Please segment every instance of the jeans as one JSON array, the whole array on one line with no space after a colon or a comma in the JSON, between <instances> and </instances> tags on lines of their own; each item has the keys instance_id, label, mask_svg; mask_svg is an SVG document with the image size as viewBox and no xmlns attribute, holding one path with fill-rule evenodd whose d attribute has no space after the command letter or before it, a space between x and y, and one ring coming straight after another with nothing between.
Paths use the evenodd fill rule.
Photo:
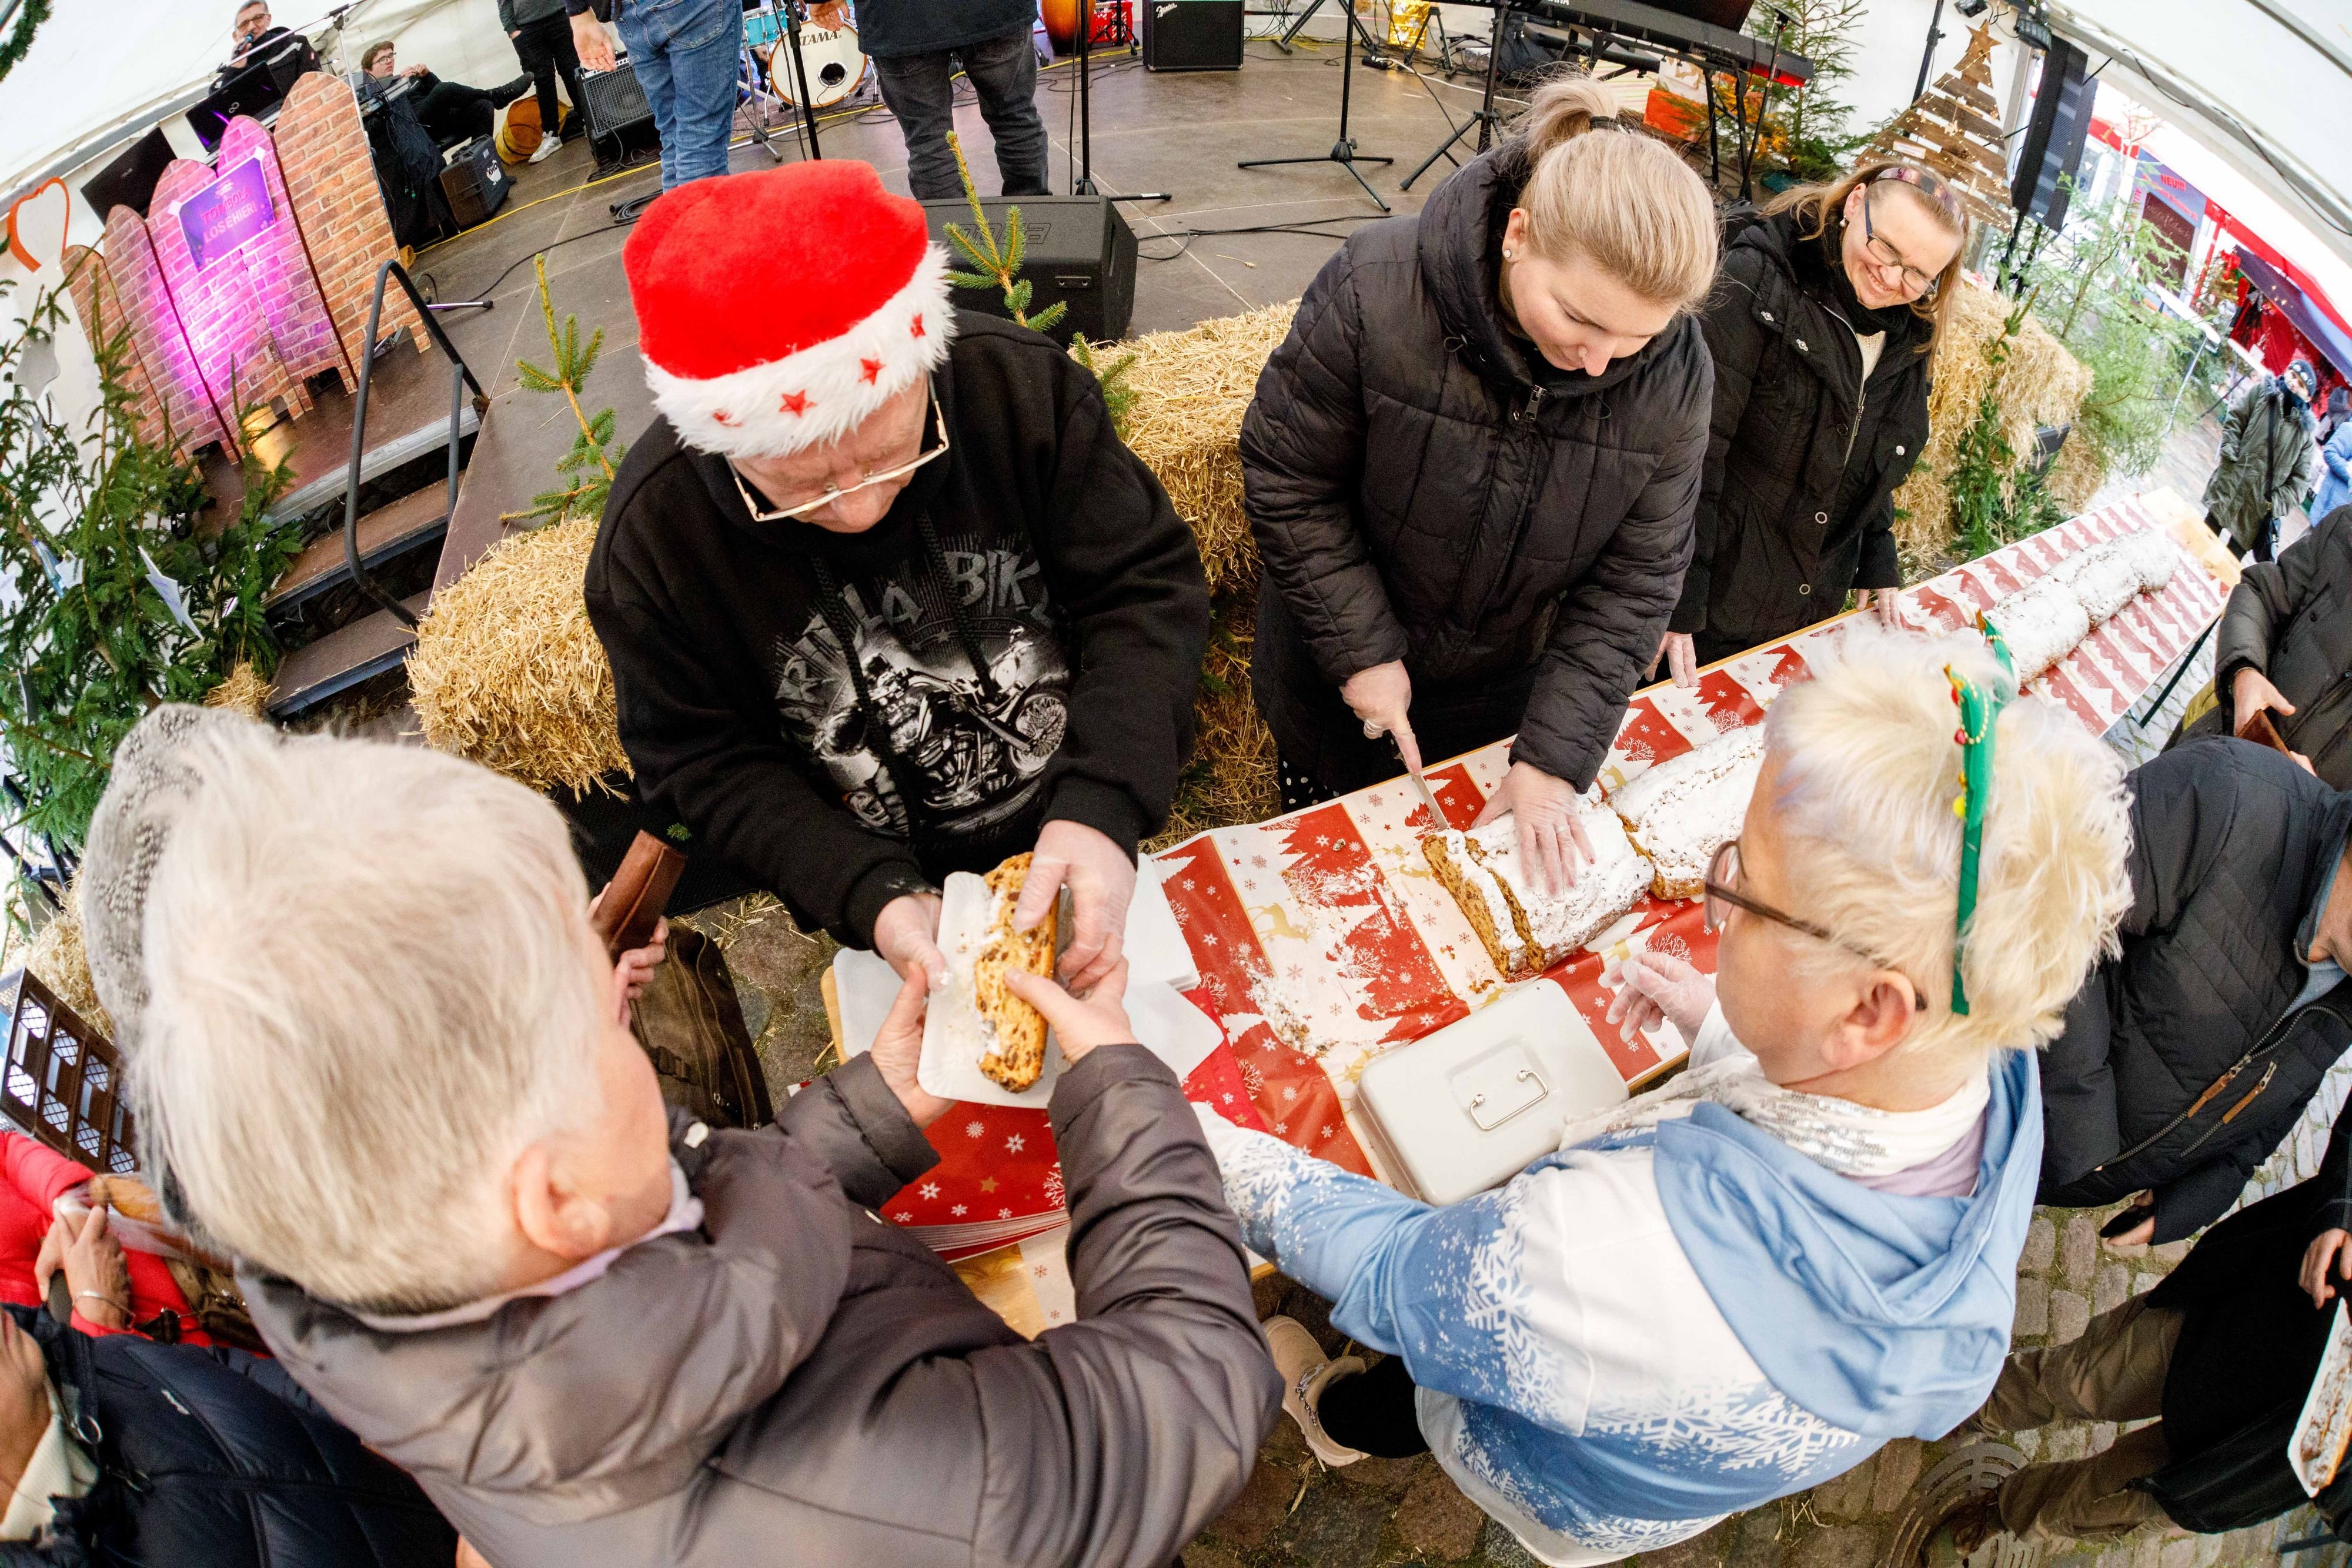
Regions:
<instances>
[{"instance_id":1,"label":"jeans","mask_svg":"<svg viewBox=\"0 0 2352 1568\"><path fill-rule=\"evenodd\" d=\"M729 166L729 144L738 97L738 75L742 24L740 0L620 0L614 18L639 83L651 107L661 145L662 184L665 191L696 179L725 174Z\"/></svg>"},{"instance_id":2,"label":"jeans","mask_svg":"<svg viewBox=\"0 0 2352 1568\"><path fill-rule=\"evenodd\" d=\"M945 136L953 129L952 57L958 57L976 90L982 112L994 140L1003 195L1046 195L1047 133L1034 101L1038 66L1028 29L1019 31L949 52L874 59L882 96L899 122L908 151L909 187L917 200L951 200L962 195L962 186Z\"/></svg>"},{"instance_id":3,"label":"jeans","mask_svg":"<svg viewBox=\"0 0 2352 1568\"><path fill-rule=\"evenodd\" d=\"M543 134L555 137L560 124L557 83L559 74L574 112L584 115L585 99L579 74L580 65L568 16L559 14L520 26L512 40L523 69L533 78Z\"/></svg>"}]
</instances>

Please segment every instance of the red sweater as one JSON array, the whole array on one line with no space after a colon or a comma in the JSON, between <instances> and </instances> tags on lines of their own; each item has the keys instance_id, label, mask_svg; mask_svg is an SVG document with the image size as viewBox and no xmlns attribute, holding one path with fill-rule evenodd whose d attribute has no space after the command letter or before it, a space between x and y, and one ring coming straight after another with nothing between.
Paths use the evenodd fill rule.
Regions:
<instances>
[{"instance_id":1,"label":"red sweater","mask_svg":"<svg viewBox=\"0 0 2352 1568\"><path fill-rule=\"evenodd\" d=\"M36 1307L45 1305L33 1273L43 1240L53 1221L55 1198L92 1177L92 1171L52 1151L30 1136L10 1131L0 1133L0 1301ZM132 1320L144 1324L167 1309L181 1315L181 1343L205 1347L214 1343L195 1323L184 1297L161 1257L127 1248L123 1249L130 1280ZM101 1327L83 1318L77 1301L70 1326L87 1334L99 1335L125 1332Z\"/></svg>"}]
</instances>

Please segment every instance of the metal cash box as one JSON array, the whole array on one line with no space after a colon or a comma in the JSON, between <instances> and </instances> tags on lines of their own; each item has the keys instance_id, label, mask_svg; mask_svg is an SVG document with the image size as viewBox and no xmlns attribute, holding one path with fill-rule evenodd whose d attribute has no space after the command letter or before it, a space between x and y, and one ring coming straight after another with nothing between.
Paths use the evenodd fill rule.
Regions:
<instances>
[{"instance_id":1,"label":"metal cash box","mask_svg":"<svg viewBox=\"0 0 2352 1568\"><path fill-rule=\"evenodd\" d=\"M1566 1121L1622 1103L1630 1097L1622 1076L1564 991L1549 980L1537 979L1514 989L1484 1009L1371 1061L1359 1079L1356 1105L1380 1166L1399 1188L1437 1206L1450 1204L1501 1184L1557 1146Z\"/></svg>"}]
</instances>

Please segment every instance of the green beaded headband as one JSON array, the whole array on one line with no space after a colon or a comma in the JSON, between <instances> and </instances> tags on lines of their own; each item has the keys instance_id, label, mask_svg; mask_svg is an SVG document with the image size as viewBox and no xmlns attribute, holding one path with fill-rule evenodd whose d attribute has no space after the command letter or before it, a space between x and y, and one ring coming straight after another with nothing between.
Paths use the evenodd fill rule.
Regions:
<instances>
[{"instance_id":1,"label":"green beaded headband","mask_svg":"<svg viewBox=\"0 0 2352 1568\"><path fill-rule=\"evenodd\" d=\"M1953 810L1964 824L1958 894L1951 1009L1957 1016L1970 1012L1962 977L1962 963L1977 903L1984 814L1990 791L1994 734L1998 715L2014 692L2012 661L1998 627L1979 615L1980 628L2004 674L2013 678L1990 692L1947 664L1946 673L1961 719L1954 739L1962 748L1962 764Z\"/></svg>"}]
</instances>

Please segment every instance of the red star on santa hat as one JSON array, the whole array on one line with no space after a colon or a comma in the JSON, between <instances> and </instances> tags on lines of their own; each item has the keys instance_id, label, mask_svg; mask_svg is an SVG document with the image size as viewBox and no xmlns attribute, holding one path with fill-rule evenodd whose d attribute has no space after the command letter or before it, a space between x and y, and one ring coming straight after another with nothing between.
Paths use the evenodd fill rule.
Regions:
<instances>
[{"instance_id":1,"label":"red star on santa hat","mask_svg":"<svg viewBox=\"0 0 2352 1568\"><path fill-rule=\"evenodd\" d=\"M804 414L810 401L807 393L796 391L783 394L780 401L780 411L797 415Z\"/></svg>"},{"instance_id":2,"label":"red star on santa hat","mask_svg":"<svg viewBox=\"0 0 2352 1568\"><path fill-rule=\"evenodd\" d=\"M910 329L910 336L919 339L922 338L926 335L923 317L918 313L912 319Z\"/></svg>"},{"instance_id":3,"label":"red star on santa hat","mask_svg":"<svg viewBox=\"0 0 2352 1568\"><path fill-rule=\"evenodd\" d=\"M877 383L884 363L878 359L866 358L860 361L862 382L870 384Z\"/></svg>"}]
</instances>

